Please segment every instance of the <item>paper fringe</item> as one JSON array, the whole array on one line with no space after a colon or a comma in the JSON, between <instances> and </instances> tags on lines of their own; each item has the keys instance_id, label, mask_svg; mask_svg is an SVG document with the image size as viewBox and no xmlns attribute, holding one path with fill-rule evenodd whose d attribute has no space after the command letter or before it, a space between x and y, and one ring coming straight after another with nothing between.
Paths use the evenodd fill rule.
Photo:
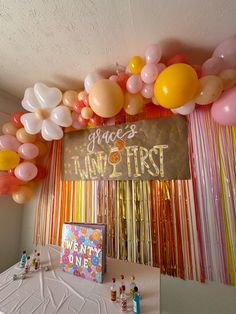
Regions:
<instances>
[{"instance_id":1,"label":"paper fringe","mask_svg":"<svg viewBox=\"0 0 236 314\"><path fill-rule=\"evenodd\" d=\"M35 224L35 243L60 245L62 225L64 221L106 223L108 235L107 252L109 256L138 263L160 267L162 273L186 279L201 281L216 281L227 284L235 285L236 277L236 161L236 127L221 127L212 121L209 110L204 108L194 111L189 118L189 151L191 174L191 180L147 181L61 181L62 144L59 140L52 143L48 167L48 175L42 186L38 202Z\"/></svg>"}]
</instances>

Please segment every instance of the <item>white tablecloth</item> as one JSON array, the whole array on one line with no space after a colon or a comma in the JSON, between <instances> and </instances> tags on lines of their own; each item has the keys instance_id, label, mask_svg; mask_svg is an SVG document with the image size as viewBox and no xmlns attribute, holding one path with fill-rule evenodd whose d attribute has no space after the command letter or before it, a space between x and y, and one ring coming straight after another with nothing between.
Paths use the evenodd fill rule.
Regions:
<instances>
[{"instance_id":1,"label":"white tablecloth","mask_svg":"<svg viewBox=\"0 0 236 314\"><path fill-rule=\"evenodd\" d=\"M139 288L141 296L141 313L156 314L160 314L160 269L151 267L108 258L107 261L107 272L105 276L103 284L98 284L75 276L64 272L60 269L59 262L59 258L60 248L55 246L47 246L42 248L41 253L41 260L42 268L37 271L33 271L24 279L12 280L13 274L18 274L23 272L15 266L11 267L0 275L0 313L20 313L24 314L33 313L61 313L65 314L69 313L98 314L121 314L119 302L115 303L110 300L110 295L111 277L119 278L120 274L124 274L125 278L129 278L133 273L136 277L136 283ZM47 265L50 265L50 270L46 272L43 267ZM126 279L126 285L128 289L130 280ZM132 313L131 305L128 312Z\"/></svg>"}]
</instances>

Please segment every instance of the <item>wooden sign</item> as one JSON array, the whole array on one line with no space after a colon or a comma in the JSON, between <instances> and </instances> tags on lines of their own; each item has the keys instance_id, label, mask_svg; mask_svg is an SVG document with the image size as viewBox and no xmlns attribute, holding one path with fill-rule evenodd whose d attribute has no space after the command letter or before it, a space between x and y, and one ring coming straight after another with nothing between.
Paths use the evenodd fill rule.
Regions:
<instances>
[{"instance_id":1,"label":"wooden sign","mask_svg":"<svg viewBox=\"0 0 236 314\"><path fill-rule=\"evenodd\" d=\"M118 125L116 126L105 126L97 128L81 130L74 132L65 134L63 140L63 179L68 180L122 180L183 179L189 179L190 177L188 154L187 123L184 117L178 115L170 117L163 117L158 119L142 120L137 122Z\"/></svg>"}]
</instances>

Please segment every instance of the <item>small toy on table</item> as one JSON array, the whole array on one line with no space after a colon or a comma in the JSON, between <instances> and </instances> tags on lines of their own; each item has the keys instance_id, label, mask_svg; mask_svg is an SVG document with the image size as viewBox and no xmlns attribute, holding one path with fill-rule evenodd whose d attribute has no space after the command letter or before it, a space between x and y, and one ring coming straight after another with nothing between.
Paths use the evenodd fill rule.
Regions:
<instances>
[{"instance_id":1,"label":"small toy on table","mask_svg":"<svg viewBox=\"0 0 236 314\"><path fill-rule=\"evenodd\" d=\"M35 266L35 264L37 256L37 251L35 248L34 253L34 255L32 259L32 264L31 262L32 266Z\"/></svg>"},{"instance_id":2,"label":"small toy on table","mask_svg":"<svg viewBox=\"0 0 236 314\"><path fill-rule=\"evenodd\" d=\"M138 292L138 288L136 285L134 288L133 306L133 313L136 314L140 314L140 296Z\"/></svg>"},{"instance_id":3,"label":"small toy on table","mask_svg":"<svg viewBox=\"0 0 236 314\"><path fill-rule=\"evenodd\" d=\"M27 259L25 265L25 272L26 274L29 273L31 264L30 257L31 256L27 256Z\"/></svg>"},{"instance_id":4,"label":"small toy on table","mask_svg":"<svg viewBox=\"0 0 236 314\"><path fill-rule=\"evenodd\" d=\"M35 270L38 270L40 267L40 253L37 253L36 259L34 267L35 267Z\"/></svg>"},{"instance_id":5,"label":"small toy on table","mask_svg":"<svg viewBox=\"0 0 236 314\"><path fill-rule=\"evenodd\" d=\"M23 253L21 257L21 259L19 265L20 268L24 268L26 263L26 251L23 251Z\"/></svg>"}]
</instances>

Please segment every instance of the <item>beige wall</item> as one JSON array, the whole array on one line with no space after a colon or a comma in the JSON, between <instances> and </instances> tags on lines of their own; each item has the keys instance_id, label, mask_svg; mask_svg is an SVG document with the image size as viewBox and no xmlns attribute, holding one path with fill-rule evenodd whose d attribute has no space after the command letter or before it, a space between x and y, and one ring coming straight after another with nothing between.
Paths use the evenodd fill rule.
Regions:
<instances>
[{"instance_id":1,"label":"beige wall","mask_svg":"<svg viewBox=\"0 0 236 314\"><path fill-rule=\"evenodd\" d=\"M20 240L21 226L21 222L23 206L17 204L12 200L11 196L1 196L0 201L0 272L1 272L18 261L19 256ZM10 117L9 113L17 109L18 99L4 92L0 91L0 126L6 122L9 121Z\"/></svg>"}]
</instances>

